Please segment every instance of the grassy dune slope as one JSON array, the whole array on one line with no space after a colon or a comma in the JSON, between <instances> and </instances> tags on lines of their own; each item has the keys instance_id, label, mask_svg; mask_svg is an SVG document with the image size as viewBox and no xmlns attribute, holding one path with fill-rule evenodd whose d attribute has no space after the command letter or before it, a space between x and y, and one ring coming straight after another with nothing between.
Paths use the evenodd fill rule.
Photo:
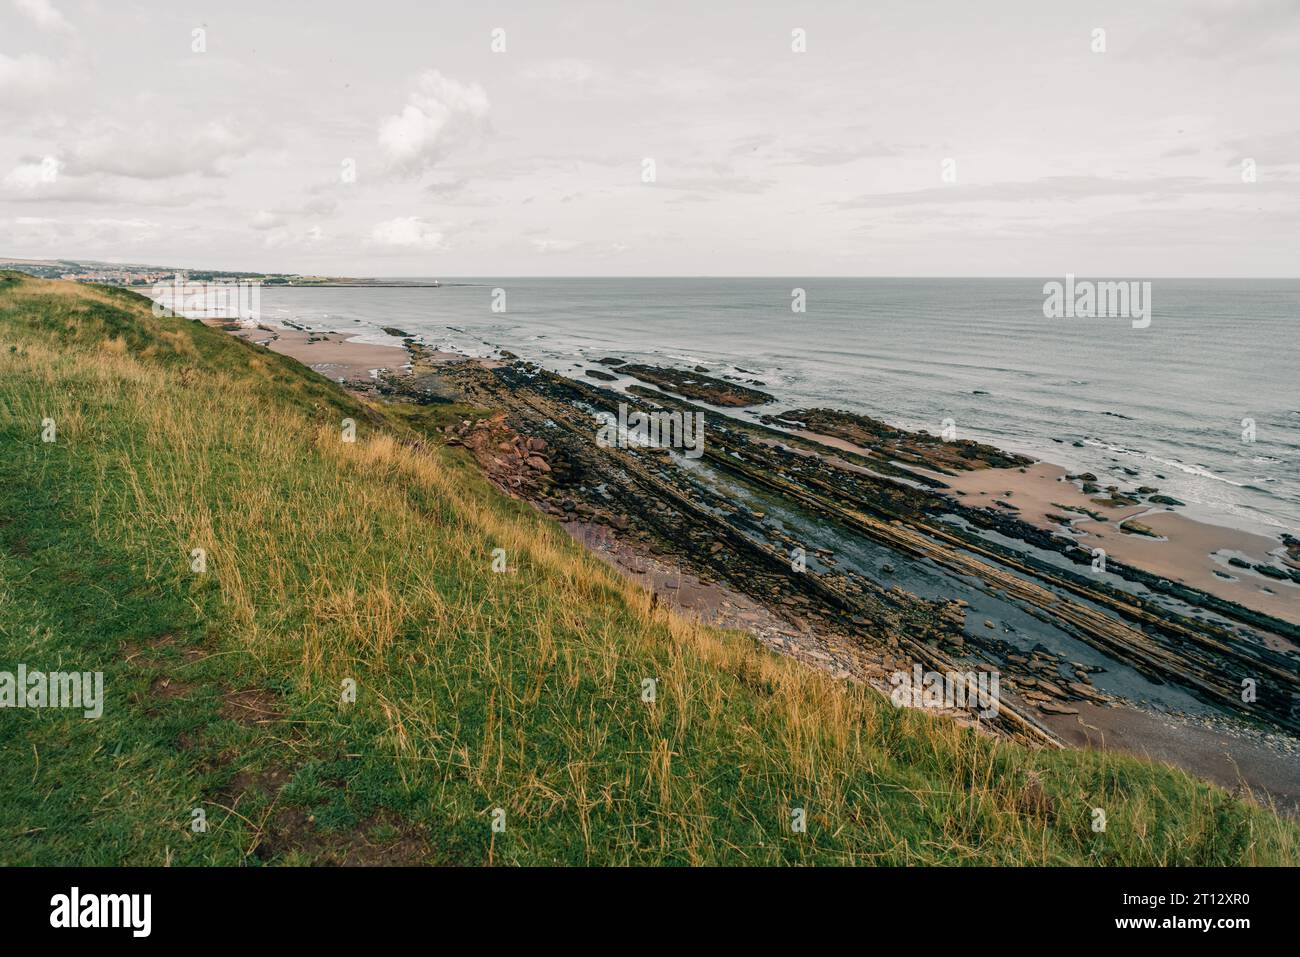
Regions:
<instances>
[{"instance_id":1,"label":"grassy dune slope","mask_svg":"<svg viewBox=\"0 0 1300 957\"><path fill-rule=\"evenodd\" d=\"M996 863L1200 864L1296 862L1297 832L1293 825L1170 770L1122 758L1002 746L769 655L749 641L669 617L538 516L489 489L456 451L422 441L415 424L363 406L311 371L192 321L153 318L147 301L127 292L0 274L0 668L103 670L107 700L101 720L59 710L0 710L0 864L308 863ZM807 833L791 832L791 808L807 809ZM342 418L357 420L357 442L341 442ZM206 549L207 573L190 571L193 548ZM492 549L505 548L510 570L493 572ZM642 679L657 679L657 701L642 702ZM1106 832L1091 830L1091 808L1106 809ZM44 418L56 420L57 442L40 441ZM356 704L340 703L345 680L356 681ZM207 832L192 831L193 809L205 811ZM505 809L505 832L491 830L494 808Z\"/></svg>"}]
</instances>

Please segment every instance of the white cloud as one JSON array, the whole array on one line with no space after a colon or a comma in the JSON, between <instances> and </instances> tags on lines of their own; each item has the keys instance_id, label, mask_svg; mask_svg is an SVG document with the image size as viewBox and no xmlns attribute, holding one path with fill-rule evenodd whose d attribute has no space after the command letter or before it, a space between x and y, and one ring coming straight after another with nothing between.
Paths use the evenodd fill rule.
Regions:
<instances>
[{"instance_id":1,"label":"white cloud","mask_svg":"<svg viewBox=\"0 0 1300 957\"><path fill-rule=\"evenodd\" d=\"M264 210L262 210L255 214L251 224L254 229L262 231L274 229L284 226L286 222L285 218L281 215Z\"/></svg>"},{"instance_id":2,"label":"white cloud","mask_svg":"<svg viewBox=\"0 0 1300 957\"><path fill-rule=\"evenodd\" d=\"M264 248L284 250L304 249L319 245L326 239L326 234L320 226L313 226L305 230L301 230L290 227L286 221L281 220L273 226L266 227L263 242ZM275 215L273 214L258 214L262 215ZM262 228L255 225L254 228Z\"/></svg>"},{"instance_id":3,"label":"white cloud","mask_svg":"<svg viewBox=\"0 0 1300 957\"><path fill-rule=\"evenodd\" d=\"M13 0L13 6L34 23L41 29L54 32L70 32L73 28L63 15L47 0Z\"/></svg>"},{"instance_id":4,"label":"white cloud","mask_svg":"<svg viewBox=\"0 0 1300 957\"><path fill-rule=\"evenodd\" d=\"M464 84L446 77L433 69L421 74L401 113L389 117L381 123L378 140L381 148L387 155L395 170L419 174L432 168L454 150L473 141L486 129L490 104L485 90L476 83Z\"/></svg>"},{"instance_id":5,"label":"white cloud","mask_svg":"<svg viewBox=\"0 0 1300 957\"><path fill-rule=\"evenodd\" d=\"M95 256L103 249L116 249L153 241L160 237L159 223L139 218L99 218L68 220L46 217L15 217L0 225L4 233L25 250L29 250L38 256L44 255L77 257Z\"/></svg>"},{"instance_id":6,"label":"white cloud","mask_svg":"<svg viewBox=\"0 0 1300 957\"><path fill-rule=\"evenodd\" d=\"M327 216L332 214L338 209L338 201L331 197L314 197L306 201L299 206L297 211L305 215L314 216Z\"/></svg>"},{"instance_id":7,"label":"white cloud","mask_svg":"<svg viewBox=\"0 0 1300 957\"><path fill-rule=\"evenodd\" d=\"M47 156L37 160L27 160L6 174L2 182L5 191L27 195L31 195L57 182L62 165L56 157Z\"/></svg>"},{"instance_id":8,"label":"white cloud","mask_svg":"<svg viewBox=\"0 0 1300 957\"><path fill-rule=\"evenodd\" d=\"M185 207L204 201L221 200L221 193L211 188L196 188L178 189L174 184L164 181L134 181L97 174L84 177L74 177L62 174L53 179L46 179L39 162L26 161L0 179L0 200L26 204L75 203L122 205L129 207Z\"/></svg>"},{"instance_id":9,"label":"white cloud","mask_svg":"<svg viewBox=\"0 0 1300 957\"><path fill-rule=\"evenodd\" d=\"M56 72L53 63L46 58L35 54L24 54L15 58L0 52L0 93L29 94L42 91L54 81Z\"/></svg>"},{"instance_id":10,"label":"white cloud","mask_svg":"<svg viewBox=\"0 0 1300 957\"><path fill-rule=\"evenodd\" d=\"M421 249L446 249L444 232L419 217L399 217L378 224L371 230L370 241L373 245Z\"/></svg>"},{"instance_id":11,"label":"white cloud","mask_svg":"<svg viewBox=\"0 0 1300 957\"><path fill-rule=\"evenodd\" d=\"M209 176L223 176L225 163L250 151L255 144L251 131L225 121L212 120L198 123L145 121L128 125L100 124L94 127L80 129L76 141L66 150L68 175L99 173L138 179L164 179L190 174Z\"/></svg>"}]
</instances>

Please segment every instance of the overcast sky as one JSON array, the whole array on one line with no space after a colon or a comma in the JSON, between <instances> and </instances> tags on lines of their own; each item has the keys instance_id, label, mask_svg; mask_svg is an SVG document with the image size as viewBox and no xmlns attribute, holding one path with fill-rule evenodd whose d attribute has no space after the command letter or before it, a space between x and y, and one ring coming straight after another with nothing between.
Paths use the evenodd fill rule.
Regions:
<instances>
[{"instance_id":1,"label":"overcast sky","mask_svg":"<svg viewBox=\"0 0 1300 957\"><path fill-rule=\"evenodd\" d=\"M748 3L701 2L405 3L130 2L126 0L0 0L0 254L352 275L1085 275L1113 277L1300 275L1300 4L1297 0L1068 2ZM1256 182L1242 177L1245 160L1255 161Z\"/></svg>"}]
</instances>

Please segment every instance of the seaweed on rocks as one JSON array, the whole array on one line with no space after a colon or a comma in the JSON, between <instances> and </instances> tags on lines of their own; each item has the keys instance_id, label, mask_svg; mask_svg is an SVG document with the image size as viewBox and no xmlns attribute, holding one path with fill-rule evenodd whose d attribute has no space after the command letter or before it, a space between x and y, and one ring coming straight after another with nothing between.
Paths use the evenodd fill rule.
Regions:
<instances>
[{"instance_id":1,"label":"seaweed on rocks","mask_svg":"<svg viewBox=\"0 0 1300 957\"><path fill-rule=\"evenodd\" d=\"M846 411L812 408L793 410L762 418L765 423L796 427L851 443L883 458L905 462L941 472L964 471L987 467L997 468L1027 466L1034 463L1032 459L969 440L946 439L922 431L914 432L894 427L872 417Z\"/></svg>"},{"instance_id":2,"label":"seaweed on rocks","mask_svg":"<svg viewBox=\"0 0 1300 957\"><path fill-rule=\"evenodd\" d=\"M701 372L638 364L621 365L619 371L676 394L723 407L742 407L766 404L776 400L771 394L706 375Z\"/></svg>"}]
</instances>

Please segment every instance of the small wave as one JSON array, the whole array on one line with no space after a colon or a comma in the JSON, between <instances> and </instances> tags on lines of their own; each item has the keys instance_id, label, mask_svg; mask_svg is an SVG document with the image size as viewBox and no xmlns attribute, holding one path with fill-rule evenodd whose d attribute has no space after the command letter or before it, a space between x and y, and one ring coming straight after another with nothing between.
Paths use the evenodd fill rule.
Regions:
<instances>
[{"instance_id":1,"label":"small wave","mask_svg":"<svg viewBox=\"0 0 1300 957\"><path fill-rule=\"evenodd\" d=\"M1111 444L1102 440L1086 436L1083 440L1085 444L1104 449L1108 451L1126 455L1141 456L1147 455L1143 450L1119 445Z\"/></svg>"},{"instance_id":2,"label":"small wave","mask_svg":"<svg viewBox=\"0 0 1300 957\"><path fill-rule=\"evenodd\" d=\"M1246 483L1234 481L1224 476L1217 474L1202 466L1183 463L1176 460L1168 460L1150 456L1151 461L1186 473L1220 482L1240 488L1246 488Z\"/></svg>"},{"instance_id":3,"label":"small wave","mask_svg":"<svg viewBox=\"0 0 1300 957\"><path fill-rule=\"evenodd\" d=\"M401 347L403 337L397 337L381 332L366 332L351 336L344 341L349 343L377 345L390 347L394 346Z\"/></svg>"}]
</instances>

